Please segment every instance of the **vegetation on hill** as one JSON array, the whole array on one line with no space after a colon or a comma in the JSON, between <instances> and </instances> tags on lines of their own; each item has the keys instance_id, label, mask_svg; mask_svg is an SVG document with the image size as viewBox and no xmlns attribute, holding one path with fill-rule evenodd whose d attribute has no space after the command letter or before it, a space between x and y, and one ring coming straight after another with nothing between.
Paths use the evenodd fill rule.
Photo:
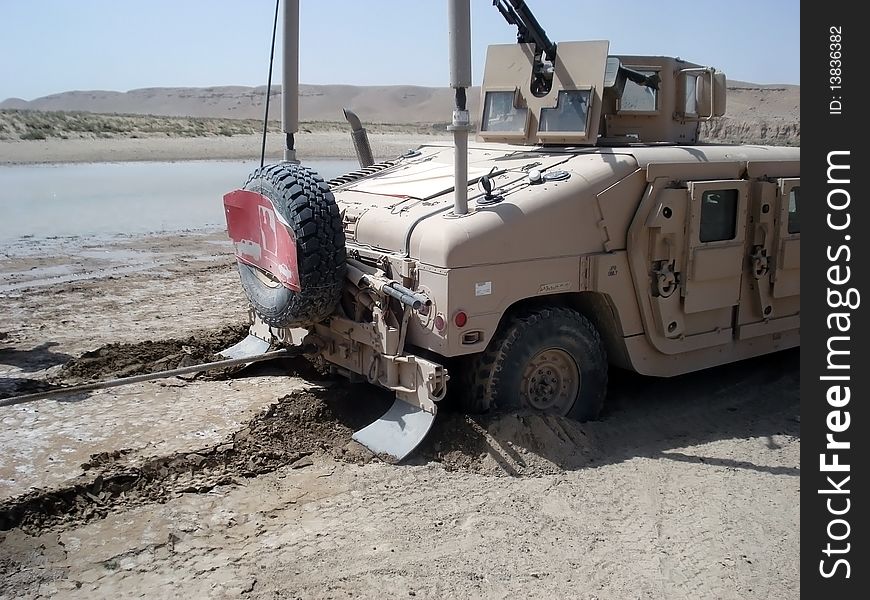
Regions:
<instances>
[{"instance_id":1,"label":"vegetation on hill","mask_svg":"<svg viewBox=\"0 0 870 600\"><path fill-rule=\"evenodd\" d=\"M257 134L262 131L262 122L254 119L213 118L123 114L103 114L84 112L46 111L8 109L0 111L0 141L63 139L158 138L213 137ZM761 115L754 119L738 119L726 117L702 124L701 138L707 142L745 144L800 145L800 122L777 115ZM446 132L447 123L430 123L396 124L370 123L365 126L370 133L396 133L428 135ZM300 123L300 132L349 131L347 123L331 121L311 121ZM280 121L269 121L269 132L280 133Z\"/></svg>"},{"instance_id":2,"label":"vegetation on hill","mask_svg":"<svg viewBox=\"0 0 870 600\"><path fill-rule=\"evenodd\" d=\"M176 117L148 115L116 114L102 114L82 112L43 111L25 110L0 110L0 140L90 139L111 138L142 138L197 137L248 135L262 132L262 121L250 119ZM377 124L365 125L371 133L408 133L426 135L445 131L447 123L437 124ZM300 122L301 132L322 131L350 131L346 123L324 121ZM269 132L280 132L280 121L269 121Z\"/></svg>"}]
</instances>

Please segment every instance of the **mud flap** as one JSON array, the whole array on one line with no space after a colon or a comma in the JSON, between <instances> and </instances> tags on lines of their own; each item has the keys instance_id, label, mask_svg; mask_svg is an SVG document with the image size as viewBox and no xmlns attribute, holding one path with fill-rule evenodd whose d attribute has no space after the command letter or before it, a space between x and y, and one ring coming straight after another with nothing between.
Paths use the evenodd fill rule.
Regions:
<instances>
[{"instance_id":1,"label":"mud flap","mask_svg":"<svg viewBox=\"0 0 870 600\"><path fill-rule=\"evenodd\" d=\"M397 398L390 409L376 421L353 434L352 438L376 454L385 453L392 456L398 460L402 460L420 444L434 423L436 409L431 413Z\"/></svg>"},{"instance_id":2,"label":"mud flap","mask_svg":"<svg viewBox=\"0 0 870 600\"><path fill-rule=\"evenodd\" d=\"M220 355L232 359L238 359L258 356L264 354L270 350L271 344L267 341L253 335L249 334L246 338L234 345L217 353Z\"/></svg>"}]
</instances>

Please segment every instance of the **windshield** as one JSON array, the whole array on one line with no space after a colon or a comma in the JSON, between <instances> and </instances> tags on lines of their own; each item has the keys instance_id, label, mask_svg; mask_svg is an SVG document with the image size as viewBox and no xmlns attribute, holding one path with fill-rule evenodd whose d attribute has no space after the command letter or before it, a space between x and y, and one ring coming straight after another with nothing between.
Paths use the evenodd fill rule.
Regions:
<instances>
[{"instance_id":1,"label":"windshield","mask_svg":"<svg viewBox=\"0 0 870 600\"><path fill-rule=\"evenodd\" d=\"M528 108L515 108L514 103L514 92L508 91L486 92L482 127L482 131L496 131L525 133L528 113Z\"/></svg>"},{"instance_id":2,"label":"windshield","mask_svg":"<svg viewBox=\"0 0 870 600\"><path fill-rule=\"evenodd\" d=\"M542 108L539 127L539 131L548 132L561 132L586 133L588 110L590 90L580 90L566 91L558 92L557 105L553 108Z\"/></svg>"}]
</instances>

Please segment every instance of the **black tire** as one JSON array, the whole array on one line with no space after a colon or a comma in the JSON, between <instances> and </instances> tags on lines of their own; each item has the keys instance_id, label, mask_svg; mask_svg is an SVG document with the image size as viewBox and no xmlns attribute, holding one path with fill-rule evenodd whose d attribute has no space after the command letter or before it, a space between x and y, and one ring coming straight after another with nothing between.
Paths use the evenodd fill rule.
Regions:
<instances>
[{"instance_id":1,"label":"black tire","mask_svg":"<svg viewBox=\"0 0 870 600\"><path fill-rule=\"evenodd\" d=\"M470 357L460 380L464 389L460 397L461 407L468 412L476 413L504 410L526 410L563 415L581 421L597 419L602 408L607 386L607 358L599 334L589 320L573 310L553 307L541 309L514 316L499 330L483 353ZM549 375L547 356L557 364L564 364L565 368ZM576 394L573 385L565 385L570 373L572 366L577 371ZM535 382L541 376L549 379L545 382ZM547 407L547 397L554 403Z\"/></svg>"},{"instance_id":2,"label":"black tire","mask_svg":"<svg viewBox=\"0 0 870 600\"><path fill-rule=\"evenodd\" d=\"M240 261L238 265L242 286L256 314L267 324L278 327L305 327L321 321L332 313L339 300L344 283L346 264L346 248L341 216L333 195L328 186L316 172L301 165L282 163L255 170L244 186L244 190L255 191L270 199L279 213L289 224L296 240L297 260L301 291L295 292L279 284L269 275Z\"/></svg>"}]
</instances>

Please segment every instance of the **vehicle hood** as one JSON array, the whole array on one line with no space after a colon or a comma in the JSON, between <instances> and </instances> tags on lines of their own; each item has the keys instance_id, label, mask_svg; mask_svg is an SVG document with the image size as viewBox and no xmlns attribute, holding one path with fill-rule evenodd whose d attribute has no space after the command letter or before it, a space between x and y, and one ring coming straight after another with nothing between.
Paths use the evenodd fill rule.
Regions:
<instances>
[{"instance_id":1,"label":"vehicle hood","mask_svg":"<svg viewBox=\"0 0 870 600\"><path fill-rule=\"evenodd\" d=\"M473 215L451 219L454 200L453 188L454 182L453 145L424 145L412 156L406 155L394 165L369 176L332 188L344 217L346 233L350 242L380 250L407 255L411 254L411 238L414 232L424 221L436 218L446 234L449 229L464 230ZM481 176L491 174L494 187L522 186L531 170L536 169L545 172L569 161L573 155L558 151L548 152L533 148L500 144L470 147L468 153L469 205L473 212L477 200L484 195L478 183Z\"/></svg>"}]
</instances>

